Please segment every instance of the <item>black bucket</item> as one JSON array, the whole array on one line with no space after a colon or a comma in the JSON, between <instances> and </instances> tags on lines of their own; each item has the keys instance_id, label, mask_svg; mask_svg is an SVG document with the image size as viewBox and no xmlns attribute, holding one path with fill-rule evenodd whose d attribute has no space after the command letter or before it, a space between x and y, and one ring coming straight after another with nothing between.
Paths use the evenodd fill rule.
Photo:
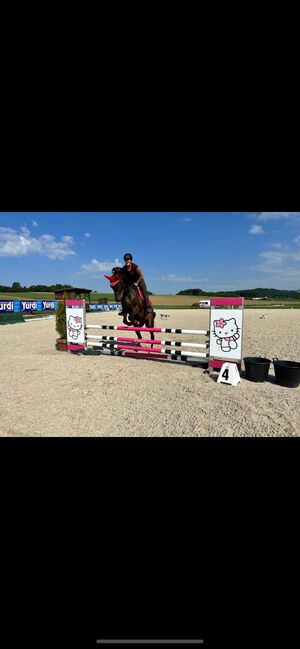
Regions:
<instances>
[{"instance_id":1,"label":"black bucket","mask_svg":"<svg viewBox=\"0 0 300 649\"><path fill-rule=\"evenodd\" d=\"M276 383L281 386L288 387L298 387L300 383L300 363L293 361L281 361L274 357L273 361L276 379Z\"/></svg>"},{"instance_id":2,"label":"black bucket","mask_svg":"<svg viewBox=\"0 0 300 649\"><path fill-rule=\"evenodd\" d=\"M257 357L248 357L244 359L245 368L246 374L246 379L250 381L259 382L263 382L268 379L268 374L271 362L271 360L265 358Z\"/></svg>"}]
</instances>

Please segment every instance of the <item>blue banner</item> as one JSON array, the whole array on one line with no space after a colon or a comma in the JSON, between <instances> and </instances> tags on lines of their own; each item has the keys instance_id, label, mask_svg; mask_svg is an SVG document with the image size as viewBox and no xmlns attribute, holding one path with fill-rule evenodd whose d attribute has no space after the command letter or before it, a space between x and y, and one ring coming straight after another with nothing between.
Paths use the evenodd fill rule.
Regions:
<instances>
[{"instance_id":1,"label":"blue banner","mask_svg":"<svg viewBox=\"0 0 300 649\"><path fill-rule=\"evenodd\" d=\"M15 311L14 308L14 301L12 300L1 300L0 303L0 312L6 312L11 313Z\"/></svg>"},{"instance_id":2,"label":"blue banner","mask_svg":"<svg viewBox=\"0 0 300 649\"><path fill-rule=\"evenodd\" d=\"M94 304L90 304L89 306L89 310L92 311L102 311L100 312L115 310L120 310L121 308L121 304L114 304L104 305Z\"/></svg>"},{"instance_id":3,"label":"blue banner","mask_svg":"<svg viewBox=\"0 0 300 649\"><path fill-rule=\"evenodd\" d=\"M56 311L58 307L59 301L57 300L27 300L24 299L20 300L0 300L0 312L16 313L19 312L26 312L33 313L31 312L50 311ZM102 311L121 310L121 304L111 304L107 305L89 304L90 311Z\"/></svg>"}]
</instances>

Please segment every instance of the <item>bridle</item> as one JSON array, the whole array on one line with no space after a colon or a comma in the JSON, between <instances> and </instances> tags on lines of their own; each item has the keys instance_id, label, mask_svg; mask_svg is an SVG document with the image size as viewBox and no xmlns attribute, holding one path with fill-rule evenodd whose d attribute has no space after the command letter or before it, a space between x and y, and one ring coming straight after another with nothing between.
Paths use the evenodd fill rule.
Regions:
<instances>
[{"instance_id":1,"label":"bridle","mask_svg":"<svg viewBox=\"0 0 300 649\"><path fill-rule=\"evenodd\" d=\"M105 275L105 276L110 282L110 287L114 290L115 287L119 284L120 280L120 275L116 273L115 275L109 276ZM129 292L130 286L124 286L124 285L120 287L121 289L121 294L119 298L117 298L121 300L124 299Z\"/></svg>"}]
</instances>

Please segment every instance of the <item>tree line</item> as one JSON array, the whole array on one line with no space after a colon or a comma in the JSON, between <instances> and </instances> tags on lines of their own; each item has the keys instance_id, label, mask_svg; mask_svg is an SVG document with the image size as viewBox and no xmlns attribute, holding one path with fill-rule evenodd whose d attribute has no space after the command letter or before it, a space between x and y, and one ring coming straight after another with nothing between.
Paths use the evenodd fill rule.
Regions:
<instances>
[{"instance_id":1,"label":"tree line","mask_svg":"<svg viewBox=\"0 0 300 649\"><path fill-rule=\"evenodd\" d=\"M47 285L33 285L26 287L17 282L13 282L11 286L0 286L0 292L18 292L22 291L35 292L53 292L57 290L65 289L69 289L74 288L70 285L63 284Z\"/></svg>"},{"instance_id":2,"label":"tree line","mask_svg":"<svg viewBox=\"0 0 300 649\"><path fill-rule=\"evenodd\" d=\"M250 299L256 297L275 299L281 298L282 299L300 299L300 290L284 290L264 288L256 288L252 289L233 291L217 291L219 292L204 291L201 289L189 289L181 291L176 295L208 296L207 295L212 297L216 296L223 297L243 297L246 299Z\"/></svg>"}]
</instances>

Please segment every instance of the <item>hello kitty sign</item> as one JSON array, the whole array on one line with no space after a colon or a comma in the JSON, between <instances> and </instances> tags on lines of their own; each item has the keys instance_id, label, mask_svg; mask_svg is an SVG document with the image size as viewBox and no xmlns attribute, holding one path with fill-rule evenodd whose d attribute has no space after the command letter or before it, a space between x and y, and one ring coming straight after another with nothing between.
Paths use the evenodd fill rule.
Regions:
<instances>
[{"instance_id":1,"label":"hello kitty sign","mask_svg":"<svg viewBox=\"0 0 300 649\"><path fill-rule=\"evenodd\" d=\"M221 352L229 352L233 349L236 350L238 346L238 342L237 342L240 337L239 330L237 323L236 318L226 316L228 317L225 320L223 313L222 316L219 320L213 320L213 335L215 336L217 345L220 345Z\"/></svg>"},{"instance_id":2,"label":"hello kitty sign","mask_svg":"<svg viewBox=\"0 0 300 649\"><path fill-rule=\"evenodd\" d=\"M66 300L66 313L67 335L68 351L78 351L85 348L85 304L80 300Z\"/></svg>"},{"instance_id":3,"label":"hello kitty sign","mask_svg":"<svg viewBox=\"0 0 300 649\"><path fill-rule=\"evenodd\" d=\"M67 323L68 331L69 338L72 338L72 340L77 341L80 337L81 329L82 331L83 319L79 315L75 315L69 314Z\"/></svg>"},{"instance_id":4,"label":"hello kitty sign","mask_svg":"<svg viewBox=\"0 0 300 649\"><path fill-rule=\"evenodd\" d=\"M233 308L229 309L225 308L216 308L219 304L214 305L212 298L210 320L210 357L231 361L235 360L238 361L242 359L242 330L243 308ZM226 300L222 299L225 303L224 306L226 306Z\"/></svg>"}]
</instances>

